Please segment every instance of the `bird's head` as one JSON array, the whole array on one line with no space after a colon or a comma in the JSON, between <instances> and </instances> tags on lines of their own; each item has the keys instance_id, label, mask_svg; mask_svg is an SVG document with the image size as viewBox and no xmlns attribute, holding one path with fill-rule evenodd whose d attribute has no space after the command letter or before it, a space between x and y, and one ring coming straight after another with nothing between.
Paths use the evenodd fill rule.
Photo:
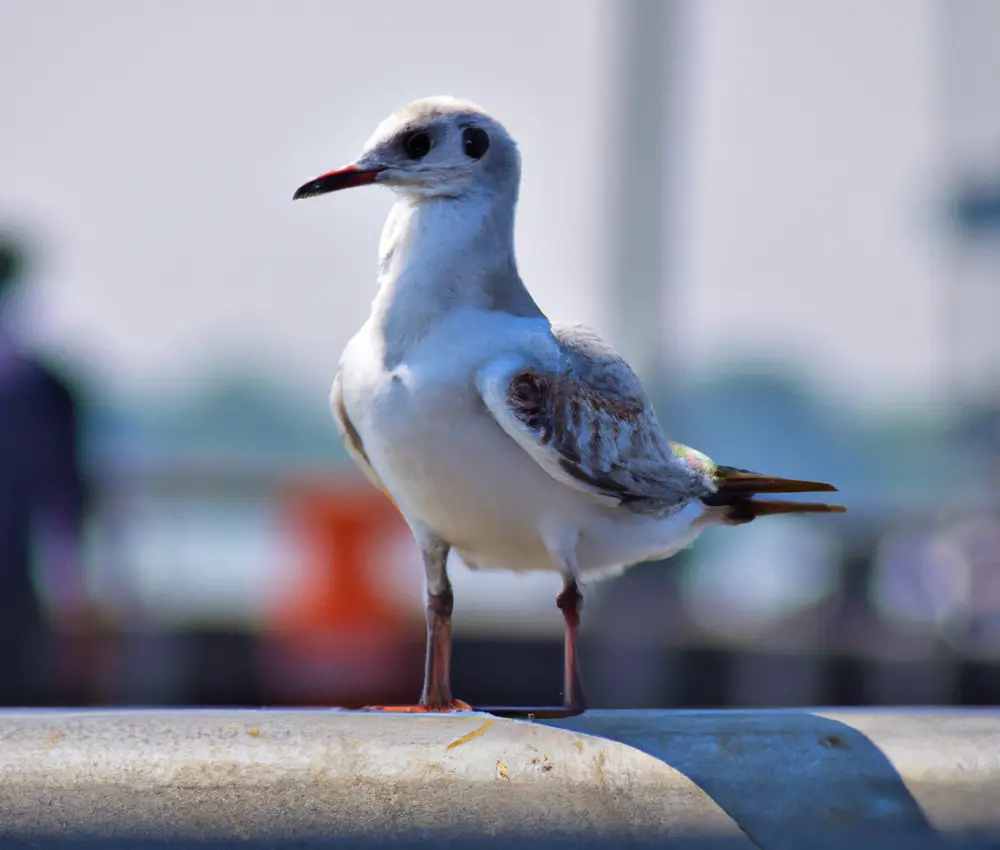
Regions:
<instances>
[{"instance_id":1,"label":"bird's head","mask_svg":"<svg viewBox=\"0 0 1000 850\"><path fill-rule=\"evenodd\" d=\"M346 188L371 184L385 185L416 200L431 197L459 197L471 194L498 194L507 190L516 193L520 175L520 159L516 143L502 125L476 105L450 97L439 96L418 100L395 112L382 122L365 145L361 154L353 163L309 181L295 192L294 199L307 198Z\"/></svg>"}]
</instances>

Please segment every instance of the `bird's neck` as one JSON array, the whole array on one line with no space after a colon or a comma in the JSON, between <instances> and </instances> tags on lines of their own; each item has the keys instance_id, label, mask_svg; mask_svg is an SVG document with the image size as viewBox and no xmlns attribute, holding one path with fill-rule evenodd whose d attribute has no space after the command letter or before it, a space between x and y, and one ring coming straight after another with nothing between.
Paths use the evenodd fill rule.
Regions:
<instances>
[{"instance_id":1,"label":"bird's neck","mask_svg":"<svg viewBox=\"0 0 1000 850\"><path fill-rule=\"evenodd\" d=\"M535 317L543 315L518 276L514 251L514 212L516 197L471 195L454 198L399 199L392 209L384 227L380 247L379 290L373 304L372 320L384 339L387 360L400 360L410 346L420 341L445 315L462 307Z\"/></svg>"}]
</instances>

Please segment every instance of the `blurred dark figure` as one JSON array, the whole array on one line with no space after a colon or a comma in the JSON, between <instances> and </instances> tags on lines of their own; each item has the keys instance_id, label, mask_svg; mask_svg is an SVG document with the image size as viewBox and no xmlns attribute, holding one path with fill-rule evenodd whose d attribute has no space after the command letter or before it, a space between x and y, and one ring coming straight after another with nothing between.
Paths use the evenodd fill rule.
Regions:
<instances>
[{"instance_id":1,"label":"blurred dark figure","mask_svg":"<svg viewBox=\"0 0 1000 850\"><path fill-rule=\"evenodd\" d=\"M39 705L61 700L60 683L69 683L73 677L55 669L54 661L65 658L65 643L85 628L89 616L81 570L80 545L86 499L77 448L78 426L77 400L68 382L19 345L10 307L15 289L26 273L27 249L19 240L0 233L0 705Z\"/></svg>"}]
</instances>

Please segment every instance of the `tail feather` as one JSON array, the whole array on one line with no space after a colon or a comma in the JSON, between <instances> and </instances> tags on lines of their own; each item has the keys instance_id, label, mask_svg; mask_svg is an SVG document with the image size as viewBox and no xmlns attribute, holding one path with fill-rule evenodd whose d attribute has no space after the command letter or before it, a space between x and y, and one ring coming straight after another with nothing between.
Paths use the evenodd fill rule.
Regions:
<instances>
[{"instance_id":1,"label":"tail feather","mask_svg":"<svg viewBox=\"0 0 1000 850\"><path fill-rule=\"evenodd\" d=\"M748 496L760 493L834 492L838 489L830 483L775 477L729 467L718 467L715 476L719 491L733 496L740 495Z\"/></svg>"},{"instance_id":2,"label":"tail feather","mask_svg":"<svg viewBox=\"0 0 1000 850\"><path fill-rule=\"evenodd\" d=\"M759 516L801 513L846 513L846 506L817 503L774 500L758 500L752 497L761 494L824 492L835 492L838 488L826 482L790 479L764 475L730 467L718 467L715 476L717 492L702 499L705 504L714 507L730 507L729 517L732 521L747 522Z\"/></svg>"},{"instance_id":3,"label":"tail feather","mask_svg":"<svg viewBox=\"0 0 1000 850\"><path fill-rule=\"evenodd\" d=\"M746 499L735 503L732 507L731 515L733 519L744 519L749 520L760 516L805 513L843 513L847 510L845 506L822 503L796 502L791 501Z\"/></svg>"}]
</instances>

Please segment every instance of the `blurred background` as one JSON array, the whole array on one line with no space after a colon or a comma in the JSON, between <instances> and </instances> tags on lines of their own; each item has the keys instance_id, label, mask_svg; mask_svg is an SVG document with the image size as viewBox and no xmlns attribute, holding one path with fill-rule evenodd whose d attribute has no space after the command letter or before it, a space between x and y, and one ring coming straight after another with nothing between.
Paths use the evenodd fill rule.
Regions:
<instances>
[{"instance_id":1,"label":"blurred background","mask_svg":"<svg viewBox=\"0 0 1000 850\"><path fill-rule=\"evenodd\" d=\"M502 120L522 145L525 173L517 226L521 273L546 312L593 325L629 357L647 383L670 436L741 467L838 483L850 512L842 517L783 517L705 533L691 550L587 590L582 653L587 690L594 707L850 704L980 704L1000 702L1000 50L1000 0L881 0L836 4L707 0L510 0L501 7L437 0L369 5L328 0L173 2L6 0L0 6L0 681L5 704L357 705L415 700L423 677L422 567L402 520L354 468L338 439L326 403L340 351L370 309L379 232L392 195L372 189L299 206L290 195L304 180L351 160L383 116L416 97L446 93L477 101ZM455 694L475 704L551 704L560 700L562 619L554 604L558 577L471 573L455 558Z\"/></svg>"}]
</instances>

